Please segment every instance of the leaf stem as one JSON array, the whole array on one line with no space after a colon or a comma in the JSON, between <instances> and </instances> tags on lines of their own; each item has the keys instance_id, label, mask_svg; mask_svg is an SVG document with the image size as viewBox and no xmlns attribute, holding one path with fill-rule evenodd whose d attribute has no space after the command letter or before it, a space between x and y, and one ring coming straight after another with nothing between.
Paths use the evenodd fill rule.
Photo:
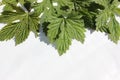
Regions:
<instances>
[{"instance_id":1,"label":"leaf stem","mask_svg":"<svg viewBox=\"0 0 120 80\"><path fill-rule=\"evenodd\" d=\"M18 3L17 6L18 6L22 9L27 13L28 13L28 10L20 3Z\"/></svg>"}]
</instances>

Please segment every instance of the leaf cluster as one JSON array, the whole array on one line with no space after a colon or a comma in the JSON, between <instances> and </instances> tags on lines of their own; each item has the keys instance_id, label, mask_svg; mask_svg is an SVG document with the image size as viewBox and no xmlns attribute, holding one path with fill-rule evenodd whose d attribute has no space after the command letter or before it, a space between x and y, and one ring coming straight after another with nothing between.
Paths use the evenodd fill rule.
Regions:
<instances>
[{"instance_id":1,"label":"leaf cluster","mask_svg":"<svg viewBox=\"0 0 120 80\"><path fill-rule=\"evenodd\" d=\"M40 2L37 0L2 0L1 5L4 5L3 10L0 15L0 23L2 23L6 24L0 31L0 41L3 41L13 39L15 40L15 44L17 45L25 41L28 37L31 31L32 32L34 33L37 38L40 33L40 29L43 29L43 31L46 35L48 38L50 43L55 45L55 48L58 50L59 54L60 55L61 55L66 52L71 44L73 39L75 39L81 42L82 43L84 43L85 39L85 33L86 29L91 29L103 32L107 34L109 39L115 43L119 43L118 42L120 38L120 23L116 20L116 16L120 16L120 8L118 7L120 4L120 0L43 0Z\"/></svg>"}]
</instances>

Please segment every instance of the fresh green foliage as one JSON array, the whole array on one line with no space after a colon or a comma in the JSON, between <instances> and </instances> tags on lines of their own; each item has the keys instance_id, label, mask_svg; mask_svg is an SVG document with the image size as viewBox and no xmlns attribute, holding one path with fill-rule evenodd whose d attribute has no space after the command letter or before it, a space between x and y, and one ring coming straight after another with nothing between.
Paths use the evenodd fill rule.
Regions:
<instances>
[{"instance_id":1,"label":"fresh green foliage","mask_svg":"<svg viewBox=\"0 0 120 80\"><path fill-rule=\"evenodd\" d=\"M0 5L4 5L3 10L1 13L0 18L0 23L4 23L5 25L0 31L0 41L11 40L9 39L14 39L16 44L17 45L21 43L26 40L29 35L30 31L34 33L37 38L39 34L39 30L42 29L48 38L50 43L55 45L55 48L58 50L59 54L60 55L61 55L66 52L71 44L73 39L75 39L81 42L82 43L84 43L85 39L85 33L86 29L91 29L103 32L107 34L108 34L108 38L112 41L116 43L118 43L118 42L120 38L120 23L116 20L116 16L120 16L120 9L118 6L120 5L120 1L118 0L43 0L40 2L37 0L2 0L2 2L0 2Z\"/></svg>"},{"instance_id":2,"label":"fresh green foliage","mask_svg":"<svg viewBox=\"0 0 120 80\"><path fill-rule=\"evenodd\" d=\"M56 46L57 49L60 54L61 55L66 52L66 51L69 47L70 44L71 46L71 40L74 39L75 39L82 42L83 44L85 36L84 33L85 31L83 19L82 21L81 18L83 16L78 16L77 14L71 13L66 17L67 16L52 16L49 21L49 19L47 20L51 23L48 25L48 35L47 35L51 43L55 42Z\"/></svg>"},{"instance_id":3,"label":"fresh green foliage","mask_svg":"<svg viewBox=\"0 0 120 80\"><path fill-rule=\"evenodd\" d=\"M4 0L3 3L4 4L6 4L4 8L3 7L3 11L0 16L0 21L1 23L5 23L7 25L1 29L0 34L0 41L9 40L9 39L14 38L15 40L16 45L21 43L26 40L26 39L28 36L30 32L30 31L34 32L36 36L38 35L39 25L40 21L39 23L39 19L38 15L37 17L35 13L30 11L31 5L31 3L27 1L25 1L23 5L21 3L21 6L17 6L18 2L15 0ZM19 1L22 3L24 2ZM25 11L24 9L25 7Z\"/></svg>"}]
</instances>

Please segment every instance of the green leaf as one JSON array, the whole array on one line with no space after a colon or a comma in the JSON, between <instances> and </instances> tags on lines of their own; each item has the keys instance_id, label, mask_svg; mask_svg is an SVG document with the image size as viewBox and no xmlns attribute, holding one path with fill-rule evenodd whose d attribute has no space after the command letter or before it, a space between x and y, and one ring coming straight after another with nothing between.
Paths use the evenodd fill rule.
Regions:
<instances>
[{"instance_id":1,"label":"green leaf","mask_svg":"<svg viewBox=\"0 0 120 80\"><path fill-rule=\"evenodd\" d=\"M91 0L99 4L105 6L103 7L108 7L109 3L110 5L111 0Z\"/></svg>"},{"instance_id":2,"label":"green leaf","mask_svg":"<svg viewBox=\"0 0 120 80\"><path fill-rule=\"evenodd\" d=\"M15 23L13 23L8 25L7 25L0 30L0 41L9 40L14 37L15 33L16 33L17 27L15 27L19 25Z\"/></svg>"},{"instance_id":3,"label":"green leaf","mask_svg":"<svg viewBox=\"0 0 120 80\"><path fill-rule=\"evenodd\" d=\"M10 11L5 11L1 13L3 14L1 15L0 16L0 23L12 23L12 22L17 20L21 20L22 17L23 19L24 14L22 13L18 13Z\"/></svg>"},{"instance_id":4,"label":"green leaf","mask_svg":"<svg viewBox=\"0 0 120 80\"><path fill-rule=\"evenodd\" d=\"M108 35L111 40L116 43L118 43L118 41L120 38L120 25L117 20L116 20L114 16L110 19L110 20L108 24L108 28L110 32L110 34Z\"/></svg>"},{"instance_id":5,"label":"green leaf","mask_svg":"<svg viewBox=\"0 0 120 80\"><path fill-rule=\"evenodd\" d=\"M75 16L72 14L71 14L67 17L54 17L56 16L52 17L49 21L50 21L50 24L48 26L48 35L47 35L50 41L50 42L54 43L55 41L56 47L57 49L60 55L61 55L66 52L66 50L70 49L69 48L69 45L71 45L71 40L74 39L75 39L83 43L84 41L85 36L84 31L85 33L84 23L81 19L81 16Z\"/></svg>"},{"instance_id":6,"label":"green leaf","mask_svg":"<svg viewBox=\"0 0 120 80\"><path fill-rule=\"evenodd\" d=\"M38 35L38 33L40 24L38 23L40 23L39 18L39 17L33 14L31 15L29 15L28 19L28 23L30 31L32 31L37 37Z\"/></svg>"},{"instance_id":7,"label":"green leaf","mask_svg":"<svg viewBox=\"0 0 120 80\"><path fill-rule=\"evenodd\" d=\"M59 54L59 55L63 55L64 52L65 54L67 49L68 51L70 44L71 46L71 40L72 40L69 35L69 34L64 27L64 24L62 28L62 24L61 26L62 31L59 35L59 37L56 41L56 49L58 50Z\"/></svg>"},{"instance_id":8,"label":"green leaf","mask_svg":"<svg viewBox=\"0 0 120 80\"><path fill-rule=\"evenodd\" d=\"M22 23L18 23L17 29L15 35L15 44L17 45L23 42L27 39L30 32L28 24L25 24L25 22L20 22Z\"/></svg>"},{"instance_id":9,"label":"green leaf","mask_svg":"<svg viewBox=\"0 0 120 80\"><path fill-rule=\"evenodd\" d=\"M62 19L60 19L55 17L50 19L52 20L49 22L51 22L48 27L49 31L48 29L48 35L47 35L51 43L53 43L57 37L57 35L58 35L60 31L60 27L62 23ZM54 20L56 21L53 21Z\"/></svg>"},{"instance_id":10,"label":"green leaf","mask_svg":"<svg viewBox=\"0 0 120 80\"><path fill-rule=\"evenodd\" d=\"M17 0L2 0L3 5L4 4L9 3L16 4L17 2Z\"/></svg>"},{"instance_id":11,"label":"green leaf","mask_svg":"<svg viewBox=\"0 0 120 80\"><path fill-rule=\"evenodd\" d=\"M84 25L83 21L78 20L76 19L77 20L68 19L66 22L66 26L68 26L66 30L67 30L68 33L69 31L69 36L72 38L77 40L83 43L84 41L85 36L84 31L85 33Z\"/></svg>"},{"instance_id":12,"label":"green leaf","mask_svg":"<svg viewBox=\"0 0 120 80\"><path fill-rule=\"evenodd\" d=\"M106 26L110 18L110 14L111 14L109 10L104 10L100 12L98 16L97 14L96 23L96 27L97 25L96 29L102 31L102 32L106 30L107 26Z\"/></svg>"},{"instance_id":13,"label":"green leaf","mask_svg":"<svg viewBox=\"0 0 120 80\"><path fill-rule=\"evenodd\" d=\"M69 9L73 9L74 5L74 3L70 0L53 0L53 3L57 3L57 6L56 7L64 10Z\"/></svg>"},{"instance_id":14,"label":"green leaf","mask_svg":"<svg viewBox=\"0 0 120 80\"><path fill-rule=\"evenodd\" d=\"M119 15L119 8L118 8L119 3L118 0L113 0L113 1L111 1L111 2L109 1L108 2L110 2L108 3L109 5L107 5L108 7L105 7L105 9L104 10L100 10L99 15L98 14L96 19L96 26L98 26L96 27L96 30L100 30L101 32L110 33L109 29L108 29L109 27L108 26L109 24L108 24L110 20L113 19L112 16L115 16L117 14ZM111 3L109 4L109 3ZM111 5L110 5L111 4Z\"/></svg>"},{"instance_id":15,"label":"green leaf","mask_svg":"<svg viewBox=\"0 0 120 80\"><path fill-rule=\"evenodd\" d=\"M3 27L0 31L0 41L2 41L12 39L14 38L15 40L15 44L17 45L21 43L26 40L29 35L30 31L31 32L35 33L36 36L38 36L39 24L39 17L37 16L36 15L34 12L29 11L30 8L27 8L29 7L23 5L26 10L29 10L27 12L22 9L22 8L17 6L10 3L9 2L9 7L10 5L12 9L8 10L4 9L0 16L0 23L4 23L7 25ZM28 3L27 1L25 4ZM31 8L31 5L29 5L30 6ZM8 3L7 4L8 6Z\"/></svg>"}]
</instances>

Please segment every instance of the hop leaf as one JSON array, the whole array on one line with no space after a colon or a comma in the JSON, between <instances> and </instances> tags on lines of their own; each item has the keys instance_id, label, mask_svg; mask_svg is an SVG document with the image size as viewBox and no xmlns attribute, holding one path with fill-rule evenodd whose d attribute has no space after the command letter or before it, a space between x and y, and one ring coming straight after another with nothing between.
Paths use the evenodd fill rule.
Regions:
<instances>
[{"instance_id":1,"label":"hop leaf","mask_svg":"<svg viewBox=\"0 0 120 80\"><path fill-rule=\"evenodd\" d=\"M10 2L5 4L8 4L4 7L8 6L9 7L10 5L11 9L10 10L6 9L4 9L0 16L0 23L4 23L7 24L7 25L3 27L0 31L0 41L8 40L14 38L15 40L15 44L17 45L21 43L26 40L29 35L29 34L32 30L33 34L34 32L36 36L38 35L39 25L39 17L34 14L36 13L29 11L31 6L31 5L26 6L21 4L22 6L23 7L19 6L16 6L16 4L11 4L12 2L7 1ZM22 4L26 4L29 2L25 2ZM27 11L27 12L23 10L25 9L23 9L24 7ZM17 0L12 0L15 1Z\"/></svg>"},{"instance_id":2,"label":"hop leaf","mask_svg":"<svg viewBox=\"0 0 120 80\"><path fill-rule=\"evenodd\" d=\"M84 41L85 36L84 31L85 33L84 23L82 19L81 21L81 16L76 16L72 14L68 14L70 15L67 17L64 16L59 18L60 17L54 17L56 16L52 17L49 21L50 21L50 24L48 26L48 37L49 39L52 43L55 42L56 46L57 49L60 55L61 55L66 52L67 49L69 49L69 45L71 45L72 38L73 39L75 39L83 43Z\"/></svg>"},{"instance_id":3,"label":"hop leaf","mask_svg":"<svg viewBox=\"0 0 120 80\"><path fill-rule=\"evenodd\" d=\"M118 41L120 38L120 25L116 19L115 20L115 16L113 16L110 20L108 24L108 29L109 27L110 34L108 35L111 40L116 43L118 43Z\"/></svg>"},{"instance_id":4,"label":"hop leaf","mask_svg":"<svg viewBox=\"0 0 120 80\"><path fill-rule=\"evenodd\" d=\"M105 9L100 12L98 16L97 14L96 22L97 30L101 30L100 31L108 33L108 36L111 40L112 41L116 43L117 43L120 37L120 25L116 19L115 20L115 15L118 14L119 16L119 13L118 2L119 4L118 0L115 0L110 3L113 5L105 5L109 7L105 7Z\"/></svg>"}]
</instances>

